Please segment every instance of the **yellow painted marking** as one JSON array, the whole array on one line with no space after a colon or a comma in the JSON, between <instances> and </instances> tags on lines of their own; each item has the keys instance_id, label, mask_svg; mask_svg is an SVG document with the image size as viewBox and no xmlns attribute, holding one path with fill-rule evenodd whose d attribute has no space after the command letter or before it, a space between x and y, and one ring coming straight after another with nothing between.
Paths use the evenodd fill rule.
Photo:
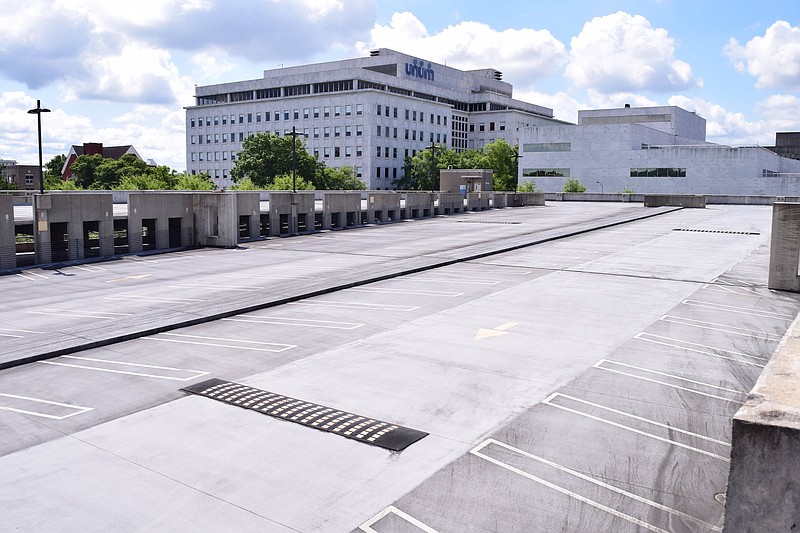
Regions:
<instances>
[{"instance_id":1,"label":"yellow painted marking","mask_svg":"<svg viewBox=\"0 0 800 533\"><path fill-rule=\"evenodd\" d=\"M475 337L476 340L480 340L493 337L504 335L509 332L505 331L519 324L512 322L508 322L492 329L488 329L484 328L479 329Z\"/></svg>"}]
</instances>

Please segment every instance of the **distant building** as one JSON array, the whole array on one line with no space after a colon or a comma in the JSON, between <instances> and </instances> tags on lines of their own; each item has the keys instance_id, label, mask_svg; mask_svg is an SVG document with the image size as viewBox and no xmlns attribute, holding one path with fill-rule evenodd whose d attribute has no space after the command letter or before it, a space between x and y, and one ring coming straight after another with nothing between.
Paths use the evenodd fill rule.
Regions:
<instances>
[{"instance_id":1,"label":"distant building","mask_svg":"<svg viewBox=\"0 0 800 533\"><path fill-rule=\"evenodd\" d=\"M439 171L440 179L440 192L459 193L465 196L471 192L485 192L493 190L493 171L486 169L443 169Z\"/></svg>"},{"instance_id":2,"label":"distant building","mask_svg":"<svg viewBox=\"0 0 800 533\"><path fill-rule=\"evenodd\" d=\"M305 136L307 148L329 167L353 167L356 175L371 189L390 189L394 181L404 176L404 161L434 143L459 151L481 147L500 138L516 146L522 128L527 126L557 124L551 109L514 99L511 84L503 81L501 72L491 69L464 71L387 49L373 50L368 57L268 70L258 79L195 87L195 106L186 108L186 138L187 168L190 173L208 173L220 188L231 185L230 174L245 138L252 133L268 132L284 136L295 130Z\"/></svg>"},{"instance_id":3,"label":"distant building","mask_svg":"<svg viewBox=\"0 0 800 533\"><path fill-rule=\"evenodd\" d=\"M778 132L776 135L776 145L773 147L766 147L770 150L783 157L800 160L800 132Z\"/></svg>"},{"instance_id":4,"label":"distant building","mask_svg":"<svg viewBox=\"0 0 800 533\"><path fill-rule=\"evenodd\" d=\"M66 160L61 172L63 180L72 178L71 165L80 155L100 155L107 158L115 159L119 159L124 155L129 154L143 160L132 145L104 147L102 143L85 143L81 146L75 145L71 146L70 150L66 157Z\"/></svg>"},{"instance_id":5,"label":"distant building","mask_svg":"<svg viewBox=\"0 0 800 533\"><path fill-rule=\"evenodd\" d=\"M525 129L521 137L520 183L531 180L544 192L559 192L568 178L578 179L590 192L621 192L627 189L639 193L711 194L800 196L800 162L780 155L764 147L732 147L706 142L706 121L696 114L674 106L635 108L626 108L579 111L578 125L536 126Z\"/></svg>"},{"instance_id":6,"label":"distant building","mask_svg":"<svg viewBox=\"0 0 800 533\"><path fill-rule=\"evenodd\" d=\"M38 190L39 186L39 179L41 171L39 165L20 165L14 160L0 160L0 176L7 181L15 184L19 190Z\"/></svg>"}]
</instances>

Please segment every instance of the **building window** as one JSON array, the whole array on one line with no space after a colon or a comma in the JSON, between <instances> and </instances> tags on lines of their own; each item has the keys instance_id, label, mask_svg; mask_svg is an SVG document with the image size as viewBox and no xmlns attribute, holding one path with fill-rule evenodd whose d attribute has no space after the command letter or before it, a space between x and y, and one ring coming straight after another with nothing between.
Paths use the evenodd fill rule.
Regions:
<instances>
[{"instance_id":1,"label":"building window","mask_svg":"<svg viewBox=\"0 0 800 533\"><path fill-rule=\"evenodd\" d=\"M340 105L336 105L335 107L334 105L334 116L339 117L337 116L341 116L341 107Z\"/></svg>"},{"instance_id":2,"label":"building window","mask_svg":"<svg viewBox=\"0 0 800 533\"><path fill-rule=\"evenodd\" d=\"M340 126L336 126L335 128L334 126L334 136L337 137L341 136L341 128Z\"/></svg>"},{"instance_id":3,"label":"building window","mask_svg":"<svg viewBox=\"0 0 800 533\"><path fill-rule=\"evenodd\" d=\"M284 110L283 114L284 116L284 120L289 120L289 110Z\"/></svg>"},{"instance_id":4,"label":"building window","mask_svg":"<svg viewBox=\"0 0 800 533\"><path fill-rule=\"evenodd\" d=\"M376 114L379 116L381 116L382 110L382 105L378 104L377 107Z\"/></svg>"},{"instance_id":5,"label":"building window","mask_svg":"<svg viewBox=\"0 0 800 533\"><path fill-rule=\"evenodd\" d=\"M339 158L340 156L340 147L336 146L335 148L334 146L334 156L335 158Z\"/></svg>"},{"instance_id":6,"label":"building window","mask_svg":"<svg viewBox=\"0 0 800 533\"><path fill-rule=\"evenodd\" d=\"M195 118L191 118L190 122L190 126L193 128L196 127L196 120Z\"/></svg>"},{"instance_id":7,"label":"building window","mask_svg":"<svg viewBox=\"0 0 800 533\"><path fill-rule=\"evenodd\" d=\"M244 114L240 114L239 117L239 124L243 124L244 122Z\"/></svg>"},{"instance_id":8,"label":"building window","mask_svg":"<svg viewBox=\"0 0 800 533\"><path fill-rule=\"evenodd\" d=\"M330 157L330 147L323 147L323 156L326 158Z\"/></svg>"},{"instance_id":9,"label":"building window","mask_svg":"<svg viewBox=\"0 0 800 533\"><path fill-rule=\"evenodd\" d=\"M378 146L376 148L376 157L381 157L381 148L382 147Z\"/></svg>"},{"instance_id":10,"label":"building window","mask_svg":"<svg viewBox=\"0 0 800 533\"><path fill-rule=\"evenodd\" d=\"M320 114L320 108L318 107L314 107L313 110L313 117L315 118L319 118Z\"/></svg>"},{"instance_id":11,"label":"building window","mask_svg":"<svg viewBox=\"0 0 800 533\"><path fill-rule=\"evenodd\" d=\"M345 116L351 116L352 114L352 106L351 104L347 104L346 106L345 104Z\"/></svg>"},{"instance_id":12,"label":"building window","mask_svg":"<svg viewBox=\"0 0 800 533\"><path fill-rule=\"evenodd\" d=\"M271 113L268 111L264 113L264 118L265 122L266 122L270 121Z\"/></svg>"},{"instance_id":13,"label":"building window","mask_svg":"<svg viewBox=\"0 0 800 533\"><path fill-rule=\"evenodd\" d=\"M309 108L304 108L303 111L303 117L304 119L308 119L310 115L310 111Z\"/></svg>"},{"instance_id":14,"label":"building window","mask_svg":"<svg viewBox=\"0 0 800 533\"><path fill-rule=\"evenodd\" d=\"M299 109L294 109L293 112L293 118L294 120L298 120L299 118Z\"/></svg>"},{"instance_id":15,"label":"building window","mask_svg":"<svg viewBox=\"0 0 800 533\"><path fill-rule=\"evenodd\" d=\"M630 168L630 177L675 177L686 178L686 168Z\"/></svg>"},{"instance_id":16,"label":"building window","mask_svg":"<svg viewBox=\"0 0 800 533\"><path fill-rule=\"evenodd\" d=\"M384 150L384 157L389 158L390 152L390 147L386 146Z\"/></svg>"},{"instance_id":17,"label":"building window","mask_svg":"<svg viewBox=\"0 0 800 533\"><path fill-rule=\"evenodd\" d=\"M323 133L325 138L331 137L330 136L330 127L324 127Z\"/></svg>"},{"instance_id":18,"label":"building window","mask_svg":"<svg viewBox=\"0 0 800 533\"><path fill-rule=\"evenodd\" d=\"M571 142L560 142L556 143L523 143L523 152L562 152L571 151Z\"/></svg>"},{"instance_id":19,"label":"building window","mask_svg":"<svg viewBox=\"0 0 800 533\"><path fill-rule=\"evenodd\" d=\"M329 118L330 116L330 108L329 106L325 106L323 109L323 112L324 118Z\"/></svg>"},{"instance_id":20,"label":"building window","mask_svg":"<svg viewBox=\"0 0 800 533\"><path fill-rule=\"evenodd\" d=\"M348 126L345 126L345 135L346 137L350 137L352 133L352 126Z\"/></svg>"},{"instance_id":21,"label":"building window","mask_svg":"<svg viewBox=\"0 0 800 533\"><path fill-rule=\"evenodd\" d=\"M356 115L362 115L363 113L363 104L356 104Z\"/></svg>"},{"instance_id":22,"label":"building window","mask_svg":"<svg viewBox=\"0 0 800 533\"><path fill-rule=\"evenodd\" d=\"M196 139L197 139L195 135L192 135L191 137L191 141L190 141L192 145L196 144Z\"/></svg>"},{"instance_id":23,"label":"building window","mask_svg":"<svg viewBox=\"0 0 800 533\"><path fill-rule=\"evenodd\" d=\"M377 125L376 128L376 134L379 138L381 135L382 129L380 125Z\"/></svg>"},{"instance_id":24,"label":"building window","mask_svg":"<svg viewBox=\"0 0 800 533\"><path fill-rule=\"evenodd\" d=\"M360 146L356 146L356 157L362 157L363 153L362 148L362 146L358 145Z\"/></svg>"},{"instance_id":25,"label":"building window","mask_svg":"<svg viewBox=\"0 0 800 533\"><path fill-rule=\"evenodd\" d=\"M350 146L345 146L345 157L351 157L352 155L352 147Z\"/></svg>"},{"instance_id":26,"label":"building window","mask_svg":"<svg viewBox=\"0 0 800 533\"><path fill-rule=\"evenodd\" d=\"M363 133L363 126L361 125L356 125L356 136L361 136Z\"/></svg>"},{"instance_id":27,"label":"building window","mask_svg":"<svg viewBox=\"0 0 800 533\"><path fill-rule=\"evenodd\" d=\"M535 168L533 169L523 169L522 173L523 177L570 177L570 168Z\"/></svg>"},{"instance_id":28,"label":"building window","mask_svg":"<svg viewBox=\"0 0 800 533\"><path fill-rule=\"evenodd\" d=\"M279 121L280 119L280 113L279 111L275 111L274 114L274 119L275 121Z\"/></svg>"},{"instance_id":29,"label":"building window","mask_svg":"<svg viewBox=\"0 0 800 533\"><path fill-rule=\"evenodd\" d=\"M320 134L320 129L319 127L315 127L313 131L313 134L314 138L319 138Z\"/></svg>"},{"instance_id":30,"label":"building window","mask_svg":"<svg viewBox=\"0 0 800 533\"><path fill-rule=\"evenodd\" d=\"M224 115L220 118L222 118L222 125L227 125L227 115Z\"/></svg>"},{"instance_id":31,"label":"building window","mask_svg":"<svg viewBox=\"0 0 800 533\"><path fill-rule=\"evenodd\" d=\"M256 113L256 123L260 123L262 120L262 116L260 112L258 113Z\"/></svg>"}]
</instances>

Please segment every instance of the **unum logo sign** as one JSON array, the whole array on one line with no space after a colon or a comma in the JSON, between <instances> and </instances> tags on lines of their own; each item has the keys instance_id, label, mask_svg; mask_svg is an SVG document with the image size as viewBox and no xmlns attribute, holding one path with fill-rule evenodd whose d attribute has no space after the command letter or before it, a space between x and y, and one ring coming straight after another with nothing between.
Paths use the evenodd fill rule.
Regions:
<instances>
[{"instance_id":1,"label":"unum logo sign","mask_svg":"<svg viewBox=\"0 0 800 533\"><path fill-rule=\"evenodd\" d=\"M434 72L429 61L426 66L425 61L414 59L412 64L405 63L405 73L410 76L415 76L430 81L434 81Z\"/></svg>"}]
</instances>

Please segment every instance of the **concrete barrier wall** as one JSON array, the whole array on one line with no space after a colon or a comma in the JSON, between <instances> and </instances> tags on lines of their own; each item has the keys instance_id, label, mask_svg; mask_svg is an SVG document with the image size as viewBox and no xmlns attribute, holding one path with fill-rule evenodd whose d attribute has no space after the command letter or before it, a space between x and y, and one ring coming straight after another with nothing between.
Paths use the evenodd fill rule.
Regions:
<instances>
[{"instance_id":1,"label":"concrete barrier wall","mask_svg":"<svg viewBox=\"0 0 800 533\"><path fill-rule=\"evenodd\" d=\"M644 195L643 201L645 207L652 207L673 206L689 208L705 208L706 204L706 198L702 195Z\"/></svg>"},{"instance_id":2,"label":"concrete barrier wall","mask_svg":"<svg viewBox=\"0 0 800 533\"><path fill-rule=\"evenodd\" d=\"M130 193L128 197L128 251L132 253L143 251L143 220L148 219L155 220L156 241L155 249L164 249L175 247L191 246L195 244L193 197L191 193L182 193L147 191L139 191L135 192L125 191ZM180 219L180 235L171 235L170 219Z\"/></svg>"},{"instance_id":3,"label":"concrete barrier wall","mask_svg":"<svg viewBox=\"0 0 800 533\"><path fill-rule=\"evenodd\" d=\"M401 199L401 194L390 192L367 192L367 223L371 224L391 222L395 222L400 220Z\"/></svg>"},{"instance_id":4,"label":"concrete barrier wall","mask_svg":"<svg viewBox=\"0 0 800 533\"><path fill-rule=\"evenodd\" d=\"M775 203L773 207L768 285L769 289L800 292L800 275L798 275L800 264L800 203Z\"/></svg>"},{"instance_id":5,"label":"concrete barrier wall","mask_svg":"<svg viewBox=\"0 0 800 533\"><path fill-rule=\"evenodd\" d=\"M800 319L796 319L762 373L744 405L733 418L731 460L727 491L724 529L724 533L759 532L795 532L800 525Z\"/></svg>"},{"instance_id":6,"label":"concrete barrier wall","mask_svg":"<svg viewBox=\"0 0 800 533\"><path fill-rule=\"evenodd\" d=\"M482 192L472 192L467 194L467 210L472 211L480 211L489 209L490 205L490 193Z\"/></svg>"},{"instance_id":7,"label":"concrete barrier wall","mask_svg":"<svg viewBox=\"0 0 800 533\"><path fill-rule=\"evenodd\" d=\"M435 215L435 201L438 193L424 192L407 192L403 194L405 202L405 219L432 217Z\"/></svg>"},{"instance_id":8,"label":"concrete barrier wall","mask_svg":"<svg viewBox=\"0 0 800 533\"><path fill-rule=\"evenodd\" d=\"M507 198L508 194L504 192L493 192L491 198L491 208L499 209L500 208L505 208L507 205Z\"/></svg>"},{"instance_id":9,"label":"concrete barrier wall","mask_svg":"<svg viewBox=\"0 0 800 533\"><path fill-rule=\"evenodd\" d=\"M544 193L539 192L537 193L531 193L519 192L515 194L517 206L545 206L545 198Z\"/></svg>"},{"instance_id":10,"label":"concrete barrier wall","mask_svg":"<svg viewBox=\"0 0 800 533\"><path fill-rule=\"evenodd\" d=\"M330 192L326 191L322 196L323 210L323 229L330 229L343 228L360 224L361 218L361 192Z\"/></svg>"},{"instance_id":11,"label":"concrete barrier wall","mask_svg":"<svg viewBox=\"0 0 800 533\"><path fill-rule=\"evenodd\" d=\"M83 193L79 195L59 193L34 196L34 225L36 256L36 264L49 263L54 261L79 260L87 257L87 247L91 246L91 254L101 257L112 256L114 252L113 231L113 210L112 195L108 193ZM84 240L84 223L96 224L99 235L96 250L93 244Z\"/></svg>"},{"instance_id":12,"label":"concrete barrier wall","mask_svg":"<svg viewBox=\"0 0 800 533\"><path fill-rule=\"evenodd\" d=\"M273 192L268 195L269 207L269 230L268 235L274 236L287 235L295 235L302 232L309 232L314 230L315 214L315 192Z\"/></svg>"},{"instance_id":13,"label":"concrete barrier wall","mask_svg":"<svg viewBox=\"0 0 800 533\"><path fill-rule=\"evenodd\" d=\"M195 241L202 246L227 247L236 247L238 242L238 206L236 192L213 192L211 193L193 193L193 209L195 216Z\"/></svg>"},{"instance_id":14,"label":"concrete barrier wall","mask_svg":"<svg viewBox=\"0 0 800 533\"><path fill-rule=\"evenodd\" d=\"M15 237L16 231L14 213L14 198L9 195L0 195L0 269L16 268L16 248Z\"/></svg>"},{"instance_id":15,"label":"concrete barrier wall","mask_svg":"<svg viewBox=\"0 0 800 533\"><path fill-rule=\"evenodd\" d=\"M436 212L439 215L449 215L462 213L464 209L464 198L462 194L458 193L438 193L438 206Z\"/></svg>"},{"instance_id":16,"label":"concrete barrier wall","mask_svg":"<svg viewBox=\"0 0 800 533\"><path fill-rule=\"evenodd\" d=\"M258 192L252 191L233 191L237 198L237 214L239 218L239 240L258 238L260 237L260 196ZM241 227L244 221L245 227Z\"/></svg>"}]
</instances>

